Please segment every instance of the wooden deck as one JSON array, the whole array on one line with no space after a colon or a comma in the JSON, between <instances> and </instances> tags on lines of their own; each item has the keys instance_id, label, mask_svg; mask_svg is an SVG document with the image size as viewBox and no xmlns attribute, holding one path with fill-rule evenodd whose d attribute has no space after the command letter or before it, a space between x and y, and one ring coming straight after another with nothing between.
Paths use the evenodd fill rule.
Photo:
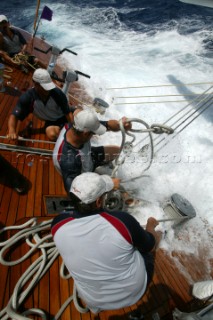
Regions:
<instances>
[{"instance_id":1,"label":"wooden deck","mask_svg":"<svg viewBox=\"0 0 213 320\"><path fill-rule=\"evenodd\" d=\"M156 253L156 265L153 279L146 293L136 305L118 310L114 311L105 311L95 315L89 312L85 314L81 314L77 311L72 302L62 315L61 319L80 320L98 319L103 320L127 319L128 313L140 306L141 307L146 319L154 319L153 315L157 313L161 319L172 319L172 311L178 307L181 311L190 312L198 309L199 302L194 299L191 294L191 281L200 281L205 280L209 272L206 268L203 256L196 258L192 256L181 255L174 252L173 254L179 262L178 267L176 265L173 258L168 256L165 251L158 249ZM10 162L12 166L17 168L31 183L31 187L27 194L23 195L18 195L15 190L3 184L0 184L0 227L20 224L28 220L32 217L38 217L39 221L44 221L48 219L52 219L53 215L47 215L45 208L44 197L52 195L66 197L61 176L55 170L50 156L31 155L31 153L13 152L0 150L0 154ZM49 315L49 319L56 314L63 303L73 293L73 284L72 280L64 280L59 277L59 267L62 259L58 258L54 263L35 288L23 304L23 309L32 308L41 308ZM26 75L19 70L13 70L15 71L7 74L11 76L11 80L6 80L6 93L0 93L0 135L5 136L7 132L7 122L9 114L15 105L20 94L26 90L31 84L31 74ZM15 266L7 267L0 264L0 279L1 283L0 298L0 311L6 306L13 291L15 285L20 277L23 273L37 257L36 253L32 257ZM33 118L33 129L31 137L34 139L46 140L44 132L42 131L43 123L37 119ZM17 259L22 256L26 249L26 244L20 244L10 254L11 259ZM54 145L25 142L16 142L15 144L40 148L52 149ZM28 121L24 121L19 129L22 130ZM0 143L9 143L4 139L0 139ZM5 234L2 235L0 241L5 240ZM184 274L181 273L181 269L185 270ZM12 233L7 232L7 237ZM190 282L187 274L190 275ZM205 259L210 259L210 257L205 257Z\"/></svg>"}]
</instances>

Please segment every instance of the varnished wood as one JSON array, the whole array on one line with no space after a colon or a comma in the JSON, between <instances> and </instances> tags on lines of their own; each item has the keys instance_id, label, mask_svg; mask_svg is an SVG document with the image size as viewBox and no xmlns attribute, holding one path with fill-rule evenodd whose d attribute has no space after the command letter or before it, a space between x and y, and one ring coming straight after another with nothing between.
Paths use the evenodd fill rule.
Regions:
<instances>
[{"instance_id":1,"label":"varnished wood","mask_svg":"<svg viewBox=\"0 0 213 320\"><path fill-rule=\"evenodd\" d=\"M200 281L204 280L209 276L213 276L206 267L204 260L209 259L208 252L201 254L198 258L182 253L174 252L171 258L164 250L157 250L156 255L155 273L152 281L145 294L136 305L118 310L106 311L100 312L97 316L91 313L81 314L76 310L72 302L61 317L64 320L104 320L127 319L128 313L140 306L145 316L145 319L152 319L152 315L157 312L163 319L172 319L172 311L176 307L184 311L192 311L195 306L195 300L191 294L191 285L192 281ZM6 225L20 224L32 217L37 217L41 221L53 218L51 216L47 216L44 201L44 196L53 195L67 196L63 184L62 178L54 168L51 157L45 156L33 155L25 153L12 152L0 150L0 154L3 156L27 178L31 182L31 187L27 194L23 195L19 195L12 189L4 185L0 185L0 222L1 228ZM61 279L59 275L59 268L61 261L59 257L54 263L46 274L41 280L29 297L25 300L24 308L40 308L44 310L51 316L55 315L62 304L73 292L73 283L72 279L68 280ZM20 70L14 68L11 77L10 83L6 83L7 89L5 93L0 93L0 135L5 136L7 133L7 123L8 117L15 105L20 94L32 85L32 70L26 75ZM0 310L6 305L17 281L22 274L38 256L35 253L33 256L17 266L11 267L6 267L0 264L0 277L1 281L0 300ZM42 130L44 123L33 116L33 130L31 136L34 139L47 140L45 134ZM18 141L10 143L20 145L53 150L53 145ZM18 259L26 249L26 245L17 246L11 256L12 259ZM41 40L35 40L37 45L45 48L49 46ZM181 265L190 276L189 278L181 272ZM27 120L21 124L20 131L23 130L27 122ZM75 84L71 90L73 94L78 86ZM179 260L179 266L175 262L174 257ZM40 58L44 58L41 53L36 53ZM0 143L6 143L4 139L0 139ZM77 103L73 99L70 103Z\"/></svg>"}]
</instances>

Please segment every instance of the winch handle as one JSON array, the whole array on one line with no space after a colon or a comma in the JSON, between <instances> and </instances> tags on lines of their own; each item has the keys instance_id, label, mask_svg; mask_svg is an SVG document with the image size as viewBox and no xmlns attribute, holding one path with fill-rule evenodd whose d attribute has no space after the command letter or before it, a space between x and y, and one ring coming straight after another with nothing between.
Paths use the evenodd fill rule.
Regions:
<instances>
[{"instance_id":1,"label":"winch handle","mask_svg":"<svg viewBox=\"0 0 213 320\"><path fill-rule=\"evenodd\" d=\"M191 219L187 216L184 217L172 218L159 219L157 220L159 223L162 222L173 221L178 220L182 221L180 220Z\"/></svg>"},{"instance_id":2,"label":"winch handle","mask_svg":"<svg viewBox=\"0 0 213 320\"><path fill-rule=\"evenodd\" d=\"M65 51L66 51L75 55L79 55L77 53L67 48L65 48L61 50L60 53L61 54Z\"/></svg>"},{"instance_id":3,"label":"winch handle","mask_svg":"<svg viewBox=\"0 0 213 320\"><path fill-rule=\"evenodd\" d=\"M34 49L45 54L46 54L53 49L51 48L53 47L49 47L47 50L43 50L37 47L34 47Z\"/></svg>"},{"instance_id":4,"label":"winch handle","mask_svg":"<svg viewBox=\"0 0 213 320\"><path fill-rule=\"evenodd\" d=\"M59 81L59 82L63 83L66 81L63 79L58 77L57 73L53 71L51 77L52 78L55 80Z\"/></svg>"},{"instance_id":5,"label":"winch handle","mask_svg":"<svg viewBox=\"0 0 213 320\"><path fill-rule=\"evenodd\" d=\"M52 46L50 46L47 50L43 50L37 47L34 47L34 49L45 54L46 54L50 51L52 50ZM79 55L77 53L67 48L62 49L60 52L59 50L59 54L61 54L65 51L66 51L75 55Z\"/></svg>"},{"instance_id":6,"label":"winch handle","mask_svg":"<svg viewBox=\"0 0 213 320\"><path fill-rule=\"evenodd\" d=\"M186 216L184 217L172 218L158 219L157 222L161 223L162 222L175 221L179 221L187 219L191 219L190 218ZM145 228L146 226L147 225L143 225L141 226Z\"/></svg>"},{"instance_id":7,"label":"winch handle","mask_svg":"<svg viewBox=\"0 0 213 320\"><path fill-rule=\"evenodd\" d=\"M84 73L77 70L75 70L76 73L80 75L85 77L90 78L90 76Z\"/></svg>"}]
</instances>

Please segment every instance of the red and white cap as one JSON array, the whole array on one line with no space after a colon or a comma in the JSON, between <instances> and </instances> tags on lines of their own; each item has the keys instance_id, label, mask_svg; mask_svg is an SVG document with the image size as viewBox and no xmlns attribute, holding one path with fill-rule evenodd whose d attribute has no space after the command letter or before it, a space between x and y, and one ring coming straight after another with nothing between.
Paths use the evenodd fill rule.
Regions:
<instances>
[{"instance_id":1,"label":"red and white cap","mask_svg":"<svg viewBox=\"0 0 213 320\"><path fill-rule=\"evenodd\" d=\"M79 131L83 131L92 132L95 134L101 135L105 133L106 131L106 127L101 124L96 114L92 111L88 109L86 109L77 113L74 117L74 128Z\"/></svg>"},{"instance_id":2,"label":"red and white cap","mask_svg":"<svg viewBox=\"0 0 213 320\"><path fill-rule=\"evenodd\" d=\"M75 178L72 183L70 191L72 193L82 201L83 203L88 204L95 202L96 200L97 199L105 193L110 191L113 189L114 185L113 181L110 176L106 175L100 175L96 173L92 172L85 172L87 173L83 173Z\"/></svg>"}]
</instances>

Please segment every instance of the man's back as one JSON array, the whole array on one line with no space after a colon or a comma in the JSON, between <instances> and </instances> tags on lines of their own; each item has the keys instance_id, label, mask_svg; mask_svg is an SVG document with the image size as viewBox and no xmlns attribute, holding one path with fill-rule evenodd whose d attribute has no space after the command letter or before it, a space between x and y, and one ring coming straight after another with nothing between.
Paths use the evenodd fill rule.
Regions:
<instances>
[{"instance_id":1,"label":"man's back","mask_svg":"<svg viewBox=\"0 0 213 320\"><path fill-rule=\"evenodd\" d=\"M136 303L144 293L147 282L147 276L144 261L139 251L134 248L132 236L127 224L131 224L134 229L134 218L127 213L110 213L101 211L101 212L85 216L62 214L54 220L52 227L52 232L54 236L54 240L70 273L74 279L79 295L93 312L110 309L116 309ZM119 219L122 214L124 219ZM127 221L129 217L131 221Z\"/></svg>"}]
</instances>

